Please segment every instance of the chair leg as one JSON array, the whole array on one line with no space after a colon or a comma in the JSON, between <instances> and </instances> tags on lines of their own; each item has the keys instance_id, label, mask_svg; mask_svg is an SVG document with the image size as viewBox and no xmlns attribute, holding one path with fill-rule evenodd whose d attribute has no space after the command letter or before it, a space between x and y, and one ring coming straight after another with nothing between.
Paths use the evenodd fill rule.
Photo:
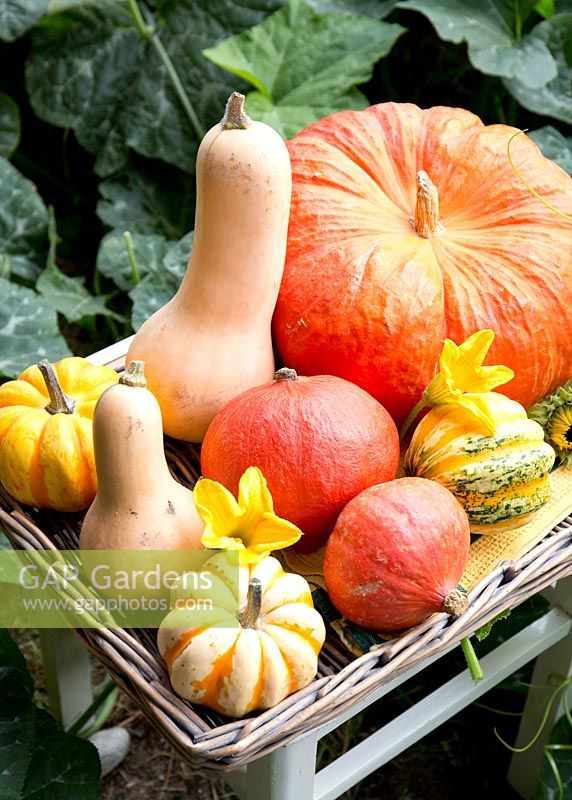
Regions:
<instances>
[{"instance_id":1,"label":"chair leg","mask_svg":"<svg viewBox=\"0 0 572 800\"><path fill-rule=\"evenodd\" d=\"M531 682L533 686L529 690L516 742L516 747L524 747L529 743L539 728L543 714L554 686L554 682L550 683L550 677L556 674L565 677L572 676L572 635L554 645L539 656L536 661ZM563 701L554 704L541 734L533 746L522 753L515 753L512 758L507 776L508 781L525 800L531 800L544 753L544 747L547 743L553 726L563 713ZM557 606L572 616L572 578L566 578L558 583L556 588L545 593L552 605ZM548 686L552 688L533 688L537 686ZM568 695L572 701L572 688Z\"/></svg>"},{"instance_id":2,"label":"chair leg","mask_svg":"<svg viewBox=\"0 0 572 800\"><path fill-rule=\"evenodd\" d=\"M248 764L247 771L247 779L246 800L312 800L314 791L314 780L316 764L317 737L309 736L300 741L292 743Z\"/></svg>"},{"instance_id":3,"label":"chair leg","mask_svg":"<svg viewBox=\"0 0 572 800\"><path fill-rule=\"evenodd\" d=\"M66 629L40 629L47 690L52 713L66 730L89 706L93 700L93 690L91 674L91 664L88 652L73 631Z\"/></svg>"}]
</instances>

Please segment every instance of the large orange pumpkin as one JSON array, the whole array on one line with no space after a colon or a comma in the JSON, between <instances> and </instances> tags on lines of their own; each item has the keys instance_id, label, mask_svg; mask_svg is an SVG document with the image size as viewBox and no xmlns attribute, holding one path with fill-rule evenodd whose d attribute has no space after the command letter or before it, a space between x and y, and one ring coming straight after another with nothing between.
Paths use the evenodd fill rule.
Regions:
<instances>
[{"instance_id":1,"label":"large orange pumpkin","mask_svg":"<svg viewBox=\"0 0 572 800\"><path fill-rule=\"evenodd\" d=\"M305 129L288 143L293 171L293 194L286 267L274 320L274 335L283 360L304 374L335 374L356 383L374 395L399 422L419 399L431 377L445 336L461 343L477 329L492 328L496 334L490 361L512 367L516 377L505 387L506 393L526 407L566 380L572 371L572 238L570 223L539 202L512 169L507 158L507 144L515 129L502 125L484 126L478 117L462 109L440 107L424 110L410 104L383 103L363 111L336 112ZM542 196L566 213L572 211L572 179L522 134L510 146L516 167Z\"/></svg>"}]
</instances>

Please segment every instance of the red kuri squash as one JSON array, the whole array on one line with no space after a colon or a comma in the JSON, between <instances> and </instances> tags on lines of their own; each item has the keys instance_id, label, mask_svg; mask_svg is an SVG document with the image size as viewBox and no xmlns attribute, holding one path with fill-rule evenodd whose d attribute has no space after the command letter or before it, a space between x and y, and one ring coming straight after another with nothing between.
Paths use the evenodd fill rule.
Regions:
<instances>
[{"instance_id":1,"label":"red kuri squash","mask_svg":"<svg viewBox=\"0 0 572 800\"><path fill-rule=\"evenodd\" d=\"M306 128L288 143L293 172L293 193L285 271L273 324L277 345L283 359L303 374L335 374L354 382L373 394L399 422L420 398L433 373L444 337L460 343L476 330L490 327L496 334L490 360L512 367L516 376L506 387L506 393L526 407L569 378L572 364L572 253L569 223L540 202L513 171L507 158L507 144L515 129L502 125L484 126L478 117L463 109L439 107L423 110L410 104L383 103L365 110L337 112ZM539 151L532 141L521 135L510 145L514 164L541 195L563 211L572 211L572 179Z\"/></svg>"},{"instance_id":2,"label":"red kuri squash","mask_svg":"<svg viewBox=\"0 0 572 800\"><path fill-rule=\"evenodd\" d=\"M468 559L470 542L469 525L466 513L451 493L439 484L423 478L402 478L366 490L349 502L340 515L334 530L327 543L323 569L329 595L336 608L350 620L366 628L389 632L402 630L419 623L436 611L444 611L458 616L466 607L466 596L456 589Z\"/></svg>"},{"instance_id":3,"label":"red kuri squash","mask_svg":"<svg viewBox=\"0 0 572 800\"><path fill-rule=\"evenodd\" d=\"M266 479L273 498L276 514L296 524L304 534L294 548L301 552L310 552L320 547L332 531L338 515L347 502L365 488L394 478L399 460L399 446L397 430L390 416L376 400L360 388L342 379L330 376L298 377L292 369L282 369L277 372L273 381L245 392L225 405L208 428L202 447L201 462L203 475L221 483L236 495L241 474L250 466L259 467Z\"/></svg>"}]
</instances>

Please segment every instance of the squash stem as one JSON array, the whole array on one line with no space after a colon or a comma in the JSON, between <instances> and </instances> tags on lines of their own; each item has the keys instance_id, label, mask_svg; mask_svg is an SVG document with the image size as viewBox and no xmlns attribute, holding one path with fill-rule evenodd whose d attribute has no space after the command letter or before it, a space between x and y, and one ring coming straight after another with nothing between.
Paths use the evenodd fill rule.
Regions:
<instances>
[{"instance_id":1,"label":"squash stem","mask_svg":"<svg viewBox=\"0 0 572 800\"><path fill-rule=\"evenodd\" d=\"M425 406L425 402L423 397L414 407L405 420L399 431L399 439L400 443L403 441L409 429L421 411Z\"/></svg>"},{"instance_id":2,"label":"squash stem","mask_svg":"<svg viewBox=\"0 0 572 800\"><path fill-rule=\"evenodd\" d=\"M469 638L465 637L460 643L464 655L472 678L474 682L478 682L484 678L484 673L481 666L472 644Z\"/></svg>"},{"instance_id":3,"label":"squash stem","mask_svg":"<svg viewBox=\"0 0 572 800\"><path fill-rule=\"evenodd\" d=\"M435 234L439 232L440 227L439 214L439 201L437 189L425 171L421 170L417 172L417 194L413 225L415 231L420 237L429 239Z\"/></svg>"},{"instance_id":4,"label":"squash stem","mask_svg":"<svg viewBox=\"0 0 572 800\"><path fill-rule=\"evenodd\" d=\"M150 41L163 64L183 109L199 140L204 137L205 132L192 105L171 59L157 35L156 29L152 26L146 24L141 11L136 0L127 0L127 4L133 20L135 28L144 41Z\"/></svg>"},{"instance_id":5,"label":"squash stem","mask_svg":"<svg viewBox=\"0 0 572 800\"><path fill-rule=\"evenodd\" d=\"M248 589L246 608L241 613L239 619L240 623L243 628L256 628L260 616L262 601L262 586L259 578L251 578Z\"/></svg>"},{"instance_id":6,"label":"squash stem","mask_svg":"<svg viewBox=\"0 0 572 800\"><path fill-rule=\"evenodd\" d=\"M228 99L223 117L221 121L221 125L224 130L237 129L248 129L252 121L244 111L244 106L245 96L237 92L233 92Z\"/></svg>"},{"instance_id":7,"label":"squash stem","mask_svg":"<svg viewBox=\"0 0 572 800\"><path fill-rule=\"evenodd\" d=\"M147 384L144 372L144 361L140 360L132 360L129 364L125 372L122 376L119 381L120 384L138 388L146 388Z\"/></svg>"},{"instance_id":8,"label":"squash stem","mask_svg":"<svg viewBox=\"0 0 572 800\"><path fill-rule=\"evenodd\" d=\"M75 400L64 393L52 366L47 359L43 359L36 365L42 374L50 399L50 403L44 408L47 412L53 415L58 413L73 414L75 407Z\"/></svg>"}]
</instances>

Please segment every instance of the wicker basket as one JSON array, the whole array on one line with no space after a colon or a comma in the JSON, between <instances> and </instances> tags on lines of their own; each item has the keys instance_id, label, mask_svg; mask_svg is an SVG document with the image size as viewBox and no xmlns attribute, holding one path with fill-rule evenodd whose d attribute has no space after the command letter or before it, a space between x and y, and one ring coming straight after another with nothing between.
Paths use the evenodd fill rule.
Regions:
<instances>
[{"instance_id":1,"label":"wicker basket","mask_svg":"<svg viewBox=\"0 0 572 800\"><path fill-rule=\"evenodd\" d=\"M230 771L283 745L302 734L341 714L382 684L396 677L416 664L446 650L508 607L513 607L557 580L572 574L572 516L554 528L544 540L518 561L501 564L469 593L469 609L462 617L454 619L443 613L437 614L400 637L387 642L356 659L346 651L335 633L330 630L320 657L318 675L309 686L289 697L272 709L245 719L231 722L215 713L182 700L172 691L166 669L158 653L155 630L82 629L76 632L97 659L103 663L119 686L131 696L154 727L164 735L181 755L195 766L209 771ZM81 516L24 510L7 494L0 490L0 522L15 549L32 550L77 547ZM166 441L167 458L174 475L187 486L193 486L199 474L199 451L197 447Z\"/></svg>"}]
</instances>

